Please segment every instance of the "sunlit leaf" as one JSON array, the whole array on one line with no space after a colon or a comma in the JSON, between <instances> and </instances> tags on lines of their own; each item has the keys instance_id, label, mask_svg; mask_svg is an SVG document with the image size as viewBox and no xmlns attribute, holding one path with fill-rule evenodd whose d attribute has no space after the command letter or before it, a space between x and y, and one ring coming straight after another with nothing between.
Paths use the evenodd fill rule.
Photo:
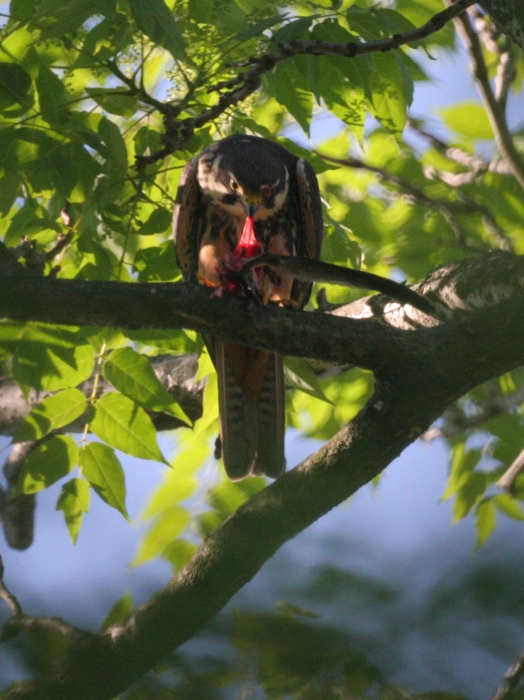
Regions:
<instances>
[{"instance_id":1,"label":"sunlit leaf","mask_svg":"<svg viewBox=\"0 0 524 700\"><path fill-rule=\"evenodd\" d=\"M186 56L182 34L173 14L168 9L163 0L130 0L130 5L132 13L139 27L151 40L164 46L175 58L183 60Z\"/></svg>"},{"instance_id":2,"label":"sunlit leaf","mask_svg":"<svg viewBox=\"0 0 524 700\"><path fill-rule=\"evenodd\" d=\"M162 558L168 561L173 565L174 573L182 569L195 553L197 550L197 546L193 543L183 539L178 538L165 547L162 553Z\"/></svg>"},{"instance_id":3,"label":"sunlit leaf","mask_svg":"<svg viewBox=\"0 0 524 700\"><path fill-rule=\"evenodd\" d=\"M442 496L443 499L446 499L461 488L468 480L472 471L478 463L481 457L481 450L467 450L464 443L461 442L453 448L453 458L451 463L451 467L445 490Z\"/></svg>"},{"instance_id":4,"label":"sunlit leaf","mask_svg":"<svg viewBox=\"0 0 524 700\"><path fill-rule=\"evenodd\" d=\"M80 450L79 463L83 474L100 497L108 504L123 514L125 518L129 520L125 503L126 491L124 471L113 449L108 445L96 442L91 442Z\"/></svg>"},{"instance_id":5,"label":"sunlit leaf","mask_svg":"<svg viewBox=\"0 0 524 700\"><path fill-rule=\"evenodd\" d=\"M128 590L126 591L120 600L117 601L108 614L100 628L100 632L103 632L116 623L123 621L133 613L134 607L133 600Z\"/></svg>"},{"instance_id":6,"label":"sunlit leaf","mask_svg":"<svg viewBox=\"0 0 524 700\"><path fill-rule=\"evenodd\" d=\"M217 376L215 371L207 376L206 385L204 390L203 403L203 413L202 418L196 423L196 429L198 432L202 432L212 425L218 418L218 385Z\"/></svg>"},{"instance_id":7,"label":"sunlit leaf","mask_svg":"<svg viewBox=\"0 0 524 700\"><path fill-rule=\"evenodd\" d=\"M493 139L493 132L485 109L478 103L471 101L465 101L445 108L441 108L439 111L446 125L454 131L464 136L476 139L490 140Z\"/></svg>"},{"instance_id":8,"label":"sunlit leaf","mask_svg":"<svg viewBox=\"0 0 524 700\"><path fill-rule=\"evenodd\" d=\"M488 538L492 533L495 527L496 519L496 513L495 506L492 499L485 498L479 503L475 510L475 515L477 535L476 548L480 547Z\"/></svg>"},{"instance_id":9,"label":"sunlit leaf","mask_svg":"<svg viewBox=\"0 0 524 700\"><path fill-rule=\"evenodd\" d=\"M149 518L167 509L172 505L185 500L193 494L198 484L198 480L193 476L185 474L181 474L175 467L167 473L164 481L154 493L142 515L145 518ZM191 458L191 455L186 454L186 458Z\"/></svg>"},{"instance_id":10,"label":"sunlit leaf","mask_svg":"<svg viewBox=\"0 0 524 700\"><path fill-rule=\"evenodd\" d=\"M140 543L138 551L133 561L133 565L139 565L150 559L163 553L164 551L186 527L189 521L189 514L187 510L173 504L169 509L164 510L160 516L146 534Z\"/></svg>"},{"instance_id":11,"label":"sunlit leaf","mask_svg":"<svg viewBox=\"0 0 524 700\"><path fill-rule=\"evenodd\" d=\"M93 100L109 113L121 116L130 117L136 112L138 105L138 100L136 96L128 93L129 91L117 89L86 88L86 92L90 95Z\"/></svg>"},{"instance_id":12,"label":"sunlit leaf","mask_svg":"<svg viewBox=\"0 0 524 700\"><path fill-rule=\"evenodd\" d=\"M15 490L16 494L27 493L35 493L50 486L70 472L78 462L78 447L72 438L58 435L42 442L24 461Z\"/></svg>"},{"instance_id":13,"label":"sunlit leaf","mask_svg":"<svg viewBox=\"0 0 524 700\"><path fill-rule=\"evenodd\" d=\"M57 502L56 509L63 511L66 524L68 530L73 544L76 544L77 539L82 523L84 514L89 511L90 501L90 488L88 482L83 479L75 478L63 484L62 489Z\"/></svg>"},{"instance_id":14,"label":"sunlit leaf","mask_svg":"<svg viewBox=\"0 0 524 700\"><path fill-rule=\"evenodd\" d=\"M305 359L296 357L288 357L285 361L285 378L292 386L325 402L332 404L332 402L328 399L324 393L316 375L313 371L310 364Z\"/></svg>"},{"instance_id":15,"label":"sunlit leaf","mask_svg":"<svg viewBox=\"0 0 524 700\"><path fill-rule=\"evenodd\" d=\"M472 471L467 480L458 490L455 495L455 500L453 510L453 522L457 522L460 519L466 516L473 507L483 496L487 486L487 481L486 474L480 472Z\"/></svg>"},{"instance_id":16,"label":"sunlit leaf","mask_svg":"<svg viewBox=\"0 0 524 700\"><path fill-rule=\"evenodd\" d=\"M519 505L516 499L509 494L505 493L500 493L493 496L493 501L498 510L507 516L516 520L524 520L524 514Z\"/></svg>"},{"instance_id":17,"label":"sunlit leaf","mask_svg":"<svg viewBox=\"0 0 524 700\"><path fill-rule=\"evenodd\" d=\"M94 416L90 422L90 427L94 434L115 448L136 457L158 461L165 462L157 442L155 429L151 420L143 409L132 400L117 392L109 392L98 401L94 412Z\"/></svg>"},{"instance_id":18,"label":"sunlit leaf","mask_svg":"<svg viewBox=\"0 0 524 700\"><path fill-rule=\"evenodd\" d=\"M295 62L291 61L287 61L278 65L271 75L266 75L266 81L269 89L277 101L289 111L306 133L309 133L309 126L311 118L313 106L313 95L309 88L307 77L302 74L297 67Z\"/></svg>"},{"instance_id":19,"label":"sunlit leaf","mask_svg":"<svg viewBox=\"0 0 524 700\"><path fill-rule=\"evenodd\" d=\"M38 93L41 112L43 117L50 125L55 126L66 123L68 113L68 106L69 98L66 90L62 82L55 73L45 66L41 65L38 76L36 80L36 86Z\"/></svg>"},{"instance_id":20,"label":"sunlit leaf","mask_svg":"<svg viewBox=\"0 0 524 700\"><path fill-rule=\"evenodd\" d=\"M122 393L148 409L154 411L165 412L178 418L187 424L191 423L183 410L173 399L157 377L151 365L146 358L131 348L127 347L113 351L104 366L104 376Z\"/></svg>"},{"instance_id":21,"label":"sunlit leaf","mask_svg":"<svg viewBox=\"0 0 524 700\"><path fill-rule=\"evenodd\" d=\"M16 380L41 391L56 391L60 389L75 386L86 380L91 376L94 366L94 354L91 345L81 345L71 349L67 348L61 349L59 345L49 347L42 343L32 341L26 336L19 345L11 369L11 373Z\"/></svg>"},{"instance_id":22,"label":"sunlit leaf","mask_svg":"<svg viewBox=\"0 0 524 700\"><path fill-rule=\"evenodd\" d=\"M24 420L14 438L14 442L20 442L39 439L46 435L53 430L66 426L82 415L87 408L87 402L85 397L79 390L72 388L60 392L45 399L34 407Z\"/></svg>"},{"instance_id":23,"label":"sunlit leaf","mask_svg":"<svg viewBox=\"0 0 524 700\"><path fill-rule=\"evenodd\" d=\"M164 232L171 226L172 218L172 214L165 209L159 207L154 210L146 222L141 225L137 232L140 235L147 235Z\"/></svg>"}]
</instances>

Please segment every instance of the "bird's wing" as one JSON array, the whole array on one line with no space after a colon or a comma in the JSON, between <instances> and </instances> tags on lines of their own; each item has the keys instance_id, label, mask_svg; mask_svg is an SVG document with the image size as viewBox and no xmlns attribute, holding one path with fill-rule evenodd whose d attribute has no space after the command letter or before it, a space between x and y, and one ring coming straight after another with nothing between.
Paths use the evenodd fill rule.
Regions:
<instances>
[{"instance_id":1,"label":"bird's wing","mask_svg":"<svg viewBox=\"0 0 524 700\"><path fill-rule=\"evenodd\" d=\"M296 209L298 213L298 218L295 244L297 256L319 259L321 250L323 231L322 206L318 182L312 166L306 161L302 159L298 159L295 170L295 177L292 182L292 187L294 191L290 193L296 203ZM302 308L308 301L312 285L308 283L294 281L291 298Z\"/></svg>"},{"instance_id":2,"label":"bird's wing","mask_svg":"<svg viewBox=\"0 0 524 700\"><path fill-rule=\"evenodd\" d=\"M201 223L202 209L201 204L202 196L197 177L199 157L195 157L187 163L183 170L180 180L173 215L173 229L175 245L176 258L184 280L189 281L195 281L198 265L199 252L202 233L202 227Z\"/></svg>"}]
</instances>

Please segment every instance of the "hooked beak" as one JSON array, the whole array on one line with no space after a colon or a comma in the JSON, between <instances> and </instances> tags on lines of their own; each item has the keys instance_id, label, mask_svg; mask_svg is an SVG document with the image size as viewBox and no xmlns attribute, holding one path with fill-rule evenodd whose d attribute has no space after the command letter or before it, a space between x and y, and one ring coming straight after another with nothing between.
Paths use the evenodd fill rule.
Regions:
<instances>
[{"instance_id":1,"label":"hooked beak","mask_svg":"<svg viewBox=\"0 0 524 700\"><path fill-rule=\"evenodd\" d=\"M262 201L260 197L249 195L243 197L242 203L247 217L253 218L254 215L261 205Z\"/></svg>"},{"instance_id":2,"label":"hooked beak","mask_svg":"<svg viewBox=\"0 0 524 700\"><path fill-rule=\"evenodd\" d=\"M245 202L243 203L246 214L246 216L252 218L259 207L259 205L252 204L246 203Z\"/></svg>"}]
</instances>

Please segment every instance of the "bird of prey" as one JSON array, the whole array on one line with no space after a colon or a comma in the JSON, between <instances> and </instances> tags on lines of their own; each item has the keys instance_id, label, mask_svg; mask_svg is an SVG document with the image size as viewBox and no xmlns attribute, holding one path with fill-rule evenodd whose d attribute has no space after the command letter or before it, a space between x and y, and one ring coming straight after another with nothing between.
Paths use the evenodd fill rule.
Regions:
<instances>
[{"instance_id":1,"label":"bird of prey","mask_svg":"<svg viewBox=\"0 0 524 700\"><path fill-rule=\"evenodd\" d=\"M234 135L213 143L186 164L181 177L174 213L174 234L177 260L184 280L214 285L218 293L225 291L244 293L244 287L229 274L243 265L242 261L264 253L318 259L322 240L322 208L317 180L311 165L276 143L263 138L247 135ZM285 468L284 442L285 424L285 402L282 357L278 354L247 347L205 335L204 340L215 365L218 377L221 449L226 471L230 479L239 480L251 474L278 477ZM252 269L250 286L263 300L303 307L310 296L311 282L295 280L288 274L277 274L267 267Z\"/></svg>"}]
</instances>

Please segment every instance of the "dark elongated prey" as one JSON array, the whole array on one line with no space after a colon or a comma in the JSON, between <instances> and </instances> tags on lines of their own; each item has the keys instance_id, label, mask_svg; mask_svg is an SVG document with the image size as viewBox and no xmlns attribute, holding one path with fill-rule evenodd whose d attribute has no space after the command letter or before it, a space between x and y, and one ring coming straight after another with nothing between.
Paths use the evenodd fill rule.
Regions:
<instances>
[{"instance_id":1,"label":"dark elongated prey","mask_svg":"<svg viewBox=\"0 0 524 700\"><path fill-rule=\"evenodd\" d=\"M429 301L408 287L389 279L370 273L340 266L305 257L293 257L280 255L265 254L246 261L243 266L243 270L248 270L254 267L269 265L278 271L287 273L297 280L304 282L326 283L378 291L404 304L409 304L427 314L434 315L435 310Z\"/></svg>"}]
</instances>

